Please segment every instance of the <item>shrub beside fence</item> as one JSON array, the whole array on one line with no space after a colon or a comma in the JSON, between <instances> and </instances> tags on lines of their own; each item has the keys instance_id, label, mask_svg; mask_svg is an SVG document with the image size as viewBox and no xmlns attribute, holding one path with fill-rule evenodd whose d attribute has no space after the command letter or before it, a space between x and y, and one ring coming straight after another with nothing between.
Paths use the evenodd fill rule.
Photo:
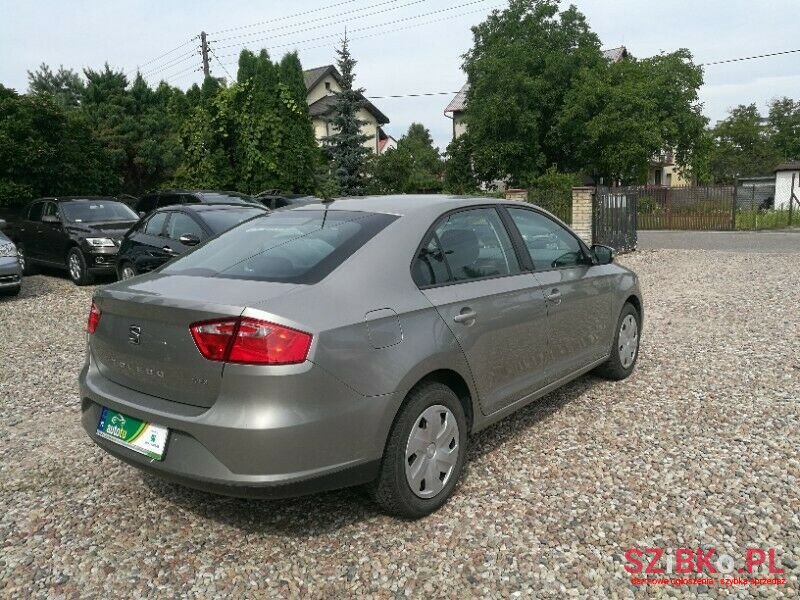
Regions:
<instances>
[{"instance_id":1,"label":"shrub beside fence","mask_svg":"<svg viewBox=\"0 0 800 600\"><path fill-rule=\"evenodd\" d=\"M540 207L550 212L566 223L571 225L572 221L572 189L548 188L530 188L527 194L527 201Z\"/></svg>"}]
</instances>

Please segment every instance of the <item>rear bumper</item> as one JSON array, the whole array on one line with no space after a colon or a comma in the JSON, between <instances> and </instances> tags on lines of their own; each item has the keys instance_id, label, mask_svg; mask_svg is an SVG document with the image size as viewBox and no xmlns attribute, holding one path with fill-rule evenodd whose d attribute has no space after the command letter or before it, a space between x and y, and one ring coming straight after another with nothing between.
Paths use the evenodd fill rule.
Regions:
<instances>
[{"instance_id":1,"label":"rear bumper","mask_svg":"<svg viewBox=\"0 0 800 600\"><path fill-rule=\"evenodd\" d=\"M80 374L82 405L82 425L91 439L110 454L140 469L187 486L218 494L249 497L288 497L364 483L376 478L388 431L399 403L393 395L370 397L361 396L318 367L313 366L305 373L281 383L282 377L262 378L261 398L237 396L236 385L226 392L224 384L219 400L209 409L166 401L131 390L104 378L90 359ZM155 461L96 435L96 429L103 406L169 428L170 432L163 460Z\"/></svg>"}]
</instances>

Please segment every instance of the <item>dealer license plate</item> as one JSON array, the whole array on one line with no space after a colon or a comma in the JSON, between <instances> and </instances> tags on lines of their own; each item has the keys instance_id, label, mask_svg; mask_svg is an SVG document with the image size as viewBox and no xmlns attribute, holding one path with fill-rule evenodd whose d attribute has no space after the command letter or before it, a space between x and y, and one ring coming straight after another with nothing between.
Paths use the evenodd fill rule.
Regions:
<instances>
[{"instance_id":1,"label":"dealer license plate","mask_svg":"<svg viewBox=\"0 0 800 600\"><path fill-rule=\"evenodd\" d=\"M97 428L97 435L121 445L156 460L162 460L168 436L168 428L140 420L104 407Z\"/></svg>"}]
</instances>

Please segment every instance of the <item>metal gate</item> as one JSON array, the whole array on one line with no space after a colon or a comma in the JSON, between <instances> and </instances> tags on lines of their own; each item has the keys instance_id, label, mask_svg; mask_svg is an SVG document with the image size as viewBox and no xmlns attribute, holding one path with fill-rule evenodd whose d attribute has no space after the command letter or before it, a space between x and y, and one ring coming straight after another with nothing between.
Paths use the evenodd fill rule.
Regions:
<instances>
[{"instance_id":1,"label":"metal gate","mask_svg":"<svg viewBox=\"0 0 800 600\"><path fill-rule=\"evenodd\" d=\"M593 243L607 245L619 252L626 252L635 250L638 243L637 217L638 195L634 193L628 193L624 190L598 187L594 196L592 216L593 224Z\"/></svg>"}]
</instances>

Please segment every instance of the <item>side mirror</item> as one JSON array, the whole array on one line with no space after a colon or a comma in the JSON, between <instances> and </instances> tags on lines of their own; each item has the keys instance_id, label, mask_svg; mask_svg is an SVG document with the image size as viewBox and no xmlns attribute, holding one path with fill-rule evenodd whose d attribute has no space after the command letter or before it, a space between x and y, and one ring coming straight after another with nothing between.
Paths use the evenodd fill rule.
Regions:
<instances>
[{"instance_id":1,"label":"side mirror","mask_svg":"<svg viewBox=\"0 0 800 600\"><path fill-rule=\"evenodd\" d=\"M41 217L41 219L43 223L52 224L60 224L61 220L57 217L52 215L46 215Z\"/></svg>"},{"instance_id":2,"label":"side mirror","mask_svg":"<svg viewBox=\"0 0 800 600\"><path fill-rule=\"evenodd\" d=\"M144 211L139 211L138 214L139 217L141 218L147 215L146 214Z\"/></svg>"},{"instance_id":3,"label":"side mirror","mask_svg":"<svg viewBox=\"0 0 800 600\"><path fill-rule=\"evenodd\" d=\"M0 219L0 230L6 229L7 223L4 219Z\"/></svg>"},{"instance_id":4,"label":"side mirror","mask_svg":"<svg viewBox=\"0 0 800 600\"><path fill-rule=\"evenodd\" d=\"M192 246L196 245L200 243L199 237L193 234L185 234L180 236L179 241L182 244L188 246Z\"/></svg>"},{"instance_id":5,"label":"side mirror","mask_svg":"<svg viewBox=\"0 0 800 600\"><path fill-rule=\"evenodd\" d=\"M598 265L604 265L612 263L614 260L615 254L615 250L609 246L601 245L593 245L591 248L592 257Z\"/></svg>"}]
</instances>

